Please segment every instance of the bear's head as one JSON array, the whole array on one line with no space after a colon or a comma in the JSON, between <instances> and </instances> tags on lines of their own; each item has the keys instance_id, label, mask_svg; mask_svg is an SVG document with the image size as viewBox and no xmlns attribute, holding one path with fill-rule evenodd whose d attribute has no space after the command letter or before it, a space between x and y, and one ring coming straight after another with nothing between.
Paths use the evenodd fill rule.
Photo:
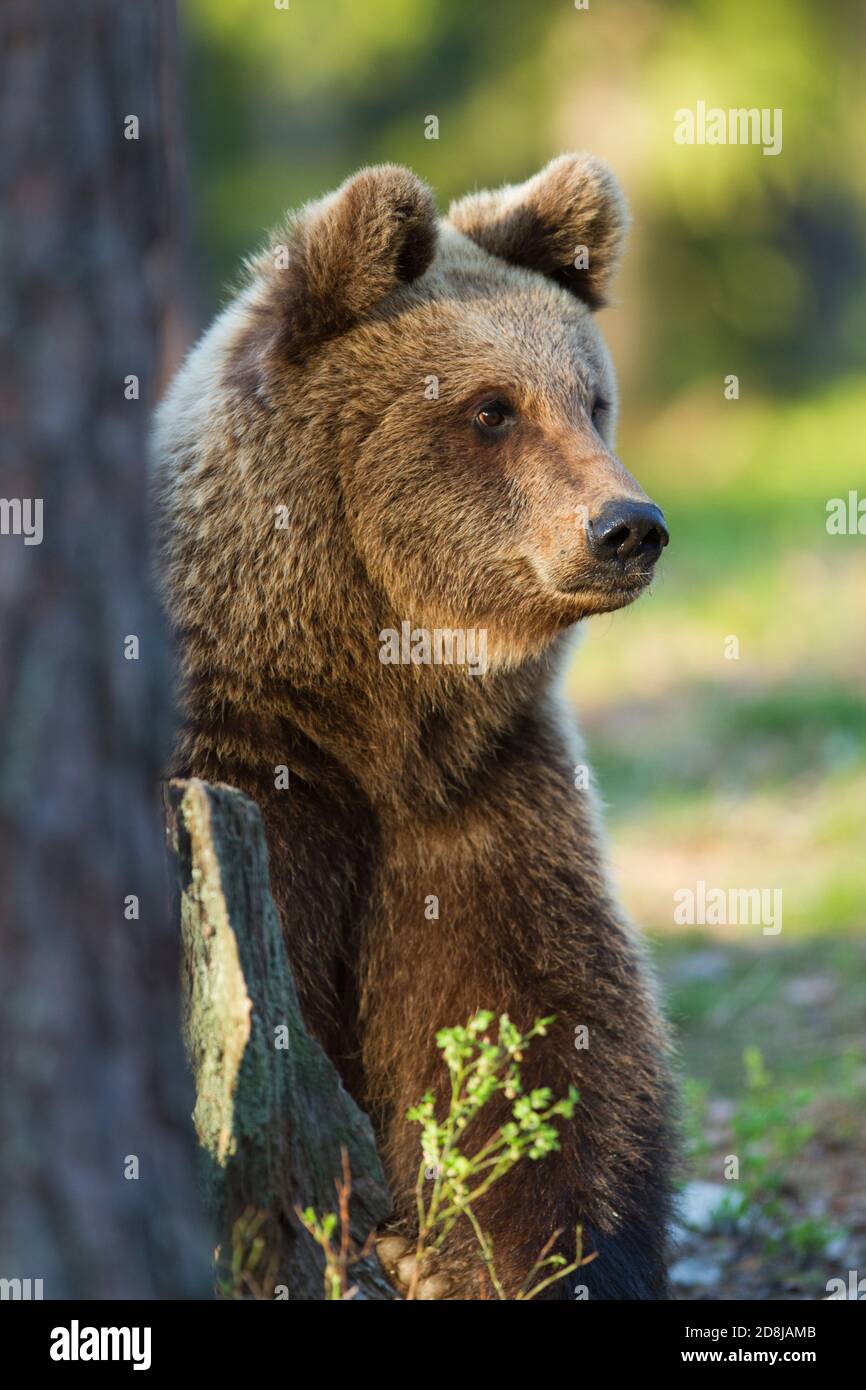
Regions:
<instances>
[{"instance_id":1,"label":"bear's head","mask_svg":"<svg viewBox=\"0 0 866 1390\"><path fill-rule=\"evenodd\" d=\"M189 358L161 411L157 443L174 612L181 625L211 623L240 650L250 642L275 665L298 635L308 654L319 636L337 645L367 625L373 652L380 627L406 619L414 626L487 628L490 658L508 666L541 651L565 626L629 603L647 586L668 537L663 516L613 454L617 387L595 318L618 260L627 217L619 187L605 165L588 156L565 155L522 185L467 196L438 221L430 191L412 172L392 165L365 169L333 194L295 214L249 266L249 283Z\"/></svg>"}]
</instances>

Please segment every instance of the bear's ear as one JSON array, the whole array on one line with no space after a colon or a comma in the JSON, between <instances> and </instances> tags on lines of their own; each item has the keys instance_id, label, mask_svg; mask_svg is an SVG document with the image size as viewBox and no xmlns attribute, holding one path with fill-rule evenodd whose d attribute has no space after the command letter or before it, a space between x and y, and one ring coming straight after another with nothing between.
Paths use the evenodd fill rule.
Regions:
<instances>
[{"instance_id":1,"label":"bear's ear","mask_svg":"<svg viewBox=\"0 0 866 1390\"><path fill-rule=\"evenodd\" d=\"M517 266L538 271L557 281L594 309L605 303L605 292L619 259L629 216L616 178L603 162L589 155L568 154L555 159L526 183L468 196L451 206L447 221L485 250Z\"/></svg>"},{"instance_id":2,"label":"bear's ear","mask_svg":"<svg viewBox=\"0 0 866 1390\"><path fill-rule=\"evenodd\" d=\"M332 194L291 215L282 233L277 234L270 248L252 266L253 271L266 276L269 287L269 311L276 311L279 324L279 348L286 357L296 356L312 344L342 334L380 302L391 290L420 276L430 264L435 253L437 230L436 210L430 189L409 170L392 164L363 169Z\"/></svg>"}]
</instances>

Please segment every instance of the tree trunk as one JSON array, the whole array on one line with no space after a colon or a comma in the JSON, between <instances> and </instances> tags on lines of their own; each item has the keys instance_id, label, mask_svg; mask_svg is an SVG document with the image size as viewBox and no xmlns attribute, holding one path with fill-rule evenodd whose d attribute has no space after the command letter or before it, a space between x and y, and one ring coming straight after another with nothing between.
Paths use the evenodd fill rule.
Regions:
<instances>
[{"instance_id":1,"label":"tree trunk","mask_svg":"<svg viewBox=\"0 0 866 1390\"><path fill-rule=\"evenodd\" d=\"M276 909L270 894L264 832L258 807L240 792L193 780L171 782L167 795L171 843L177 852L184 962L185 1033L197 1087L195 1127L208 1159L206 1181L218 1231L217 1284L227 1297L322 1299L324 1262L317 1245L296 1219L295 1208L312 1206L319 1216L337 1211L336 1186L346 1151L351 1175L350 1235L358 1252L389 1215L391 1204L369 1121L345 1091L332 1064L304 1028ZM348 1278L357 1298L378 1300L395 1297L373 1254L353 1264Z\"/></svg>"},{"instance_id":2,"label":"tree trunk","mask_svg":"<svg viewBox=\"0 0 866 1390\"><path fill-rule=\"evenodd\" d=\"M196 1193L191 1094L178 1029L178 940L168 908L157 786L167 744L170 678L163 627L148 581L146 435L176 290L172 280L177 233L176 33L173 5L102 0L5 0L0 12L3 232L0 238L2 531L0 538L0 936L2 1035L0 1122L0 1277L43 1280L44 1297L180 1297L210 1293L210 1241ZM43 537L33 528L36 498L42 501Z\"/></svg>"}]
</instances>

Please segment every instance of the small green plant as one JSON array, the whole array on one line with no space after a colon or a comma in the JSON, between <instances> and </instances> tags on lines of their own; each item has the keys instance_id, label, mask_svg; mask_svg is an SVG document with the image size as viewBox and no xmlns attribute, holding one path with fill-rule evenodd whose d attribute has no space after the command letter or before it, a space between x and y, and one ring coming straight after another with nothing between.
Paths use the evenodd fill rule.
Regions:
<instances>
[{"instance_id":1,"label":"small green plant","mask_svg":"<svg viewBox=\"0 0 866 1390\"><path fill-rule=\"evenodd\" d=\"M787 1252L801 1262L821 1253L838 1232L821 1217L792 1222L785 1191L791 1188L790 1166L815 1133L807 1112L814 1096L808 1088L788 1086L775 1082L765 1066L761 1050L752 1047L744 1050L745 1090L732 1119L734 1148L740 1160L740 1191L726 1198L719 1208L718 1219L721 1225L749 1223L759 1232L768 1254Z\"/></svg>"},{"instance_id":2,"label":"small green plant","mask_svg":"<svg viewBox=\"0 0 866 1390\"><path fill-rule=\"evenodd\" d=\"M242 1299L251 1297L258 1300L270 1299L276 1275L276 1258L267 1256L268 1244L266 1236L267 1212L248 1205L233 1224L230 1256L227 1261L223 1258L221 1246L214 1251L217 1296L226 1299Z\"/></svg>"},{"instance_id":3,"label":"small green plant","mask_svg":"<svg viewBox=\"0 0 866 1390\"><path fill-rule=\"evenodd\" d=\"M572 1086L567 1097L554 1101L549 1087L524 1092L519 1067L531 1039L545 1034L553 1018L539 1020L525 1035L504 1015L500 1016L496 1040L488 1034L495 1015L481 1010L464 1026L441 1029L435 1038L448 1070L450 1089L448 1109L442 1120L437 1119L435 1099L429 1091L407 1116L421 1126L421 1158L416 1186L418 1222L415 1271L406 1298L414 1298L428 1252L440 1248L457 1222L466 1219L475 1234L489 1279L498 1299L507 1297L496 1269L491 1240L483 1230L475 1208L492 1187L522 1159L537 1161L560 1148L554 1118L571 1118L579 1096ZM529 1300L585 1263L581 1257L581 1230L576 1228L575 1259L569 1264L562 1255L548 1253L562 1232L553 1232L515 1298ZM470 1125L485 1105L499 1093L512 1103L511 1118L471 1155L463 1151L462 1142ZM429 1197L424 1194L428 1172L433 1174Z\"/></svg>"},{"instance_id":4,"label":"small green plant","mask_svg":"<svg viewBox=\"0 0 866 1390\"><path fill-rule=\"evenodd\" d=\"M324 1295L326 1301L347 1301L354 1297L355 1289L349 1286L348 1277L351 1266L364 1258L372 1247L372 1235L361 1251L356 1248L350 1237L350 1218L351 1174L347 1151L343 1147L341 1151L343 1175L342 1181L337 1181L338 1213L329 1213L319 1218L313 1208L295 1209L298 1219L319 1246L324 1256ZM339 1232L338 1243L334 1243L334 1236Z\"/></svg>"},{"instance_id":5,"label":"small green plant","mask_svg":"<svg viewBox=\"0 0 866 1390\"><path fill-rule=\"evenodd\" d=\"M804 1219L789 1226L784 1233L784 1244L800 1262L804 1263L813 1258L823 1255L833 1240L841 1234L840 1230L822 1217Z\"/></svg>"},{"instance_id":6,"label":"small green plant","mask_svg":"<svg viewBox=\"0 0 866 1390\"><path fill-rule=\"evenodd\" d=\"M573 1086L565 1099L554 1100L549 1087L524 1091L519 1067L530 1041L545 1034L553 1018L539 1020L524 1034L502 1014L495 1040L489 1034L495 1015L483 1010L462 1026L441 1029L436 1037L449 1077L448 1109L441 1121L437 1119L435 1098L429 1091L407 1115L421 1127L421 1154L416 1189L418 1224L414 1269L405 1298L413 1300L432 1253L440 1249L458 1222L468 1221L478 1243L481 1259L497 1298L508 1298L496 1268L493 1246L478 1217L477 1206L490 1189L521 1160L537 1161L560 1148L554 1118L570 1119L579 1098ZM350 1298L348 1270L367 1250L355 1252L348 1239L349 1173L344 1153L344 1181L338 1185L340 1213L318 1217L312 1208L296 1212L304 1227L321 1248L325 1258L325 1298L331 1300ZM563 1230L553 1231L514 1297L531 1301L544 1290L596 1257L582 1257L582 1233L579 1224L575 1229L575 1255L572 1261L552 1251ZM469 1155L462 1147L472 1122L496 1094L511 1102L511 1118ZM432 1187L426 1196L425 1186L432 1176Z\"/></svg>"},{"instance_id":7,"label":"small green plant","mask_svg":"<svg viewBox=\"0 0 866 1390\"><path fill-rule=\"evenodd\" d=\"M804 1114L812 1099L812 1093L804 1088L791 1089L773 1083L759 1049L752 1047L744 1050L745 1092L732 1120L732 1129L741 1159L744 1204L758 1207L765 1217L774 1220L782 1217L781 1196L787 1180L787 1167L791 1159L799 1153L812 1136L814 1127Z\"/></svg>"}]
</instances>

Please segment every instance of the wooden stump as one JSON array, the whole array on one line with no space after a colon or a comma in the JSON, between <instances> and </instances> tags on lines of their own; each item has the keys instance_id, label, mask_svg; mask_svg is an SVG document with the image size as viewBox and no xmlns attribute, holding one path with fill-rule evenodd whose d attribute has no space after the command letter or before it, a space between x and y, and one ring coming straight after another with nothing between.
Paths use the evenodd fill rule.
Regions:
<instances>
[{"instance_id":1,"label":"wooden stump","mask_svg":"<svg viewBox=\"0 0 866 1390\"><path fill-rule=\"evenodd\" d=\"M305 1030L277 913L269 888L267 852L260 814L252 800L232 788L192 780L171 782L166 790L170 842L176 854L181 903L185 1040L196 1083L195 1127L204 1157L204 1187L217 1226L219 1287L226 1296L322 1299L324 1262L319 1248L298 1221L294 1208L312 1206L319 1215L337 1210L336 1183L342 1175L342 1149L348 1153L352 1185L350 1230L357 1249L389 1216L391 1203L368 1119L349 1096L327 1056ZM396 1297L373 1253L352 1266L350 1277L357 1298L384 1299Z\"/></svg>"}]
</instances>

